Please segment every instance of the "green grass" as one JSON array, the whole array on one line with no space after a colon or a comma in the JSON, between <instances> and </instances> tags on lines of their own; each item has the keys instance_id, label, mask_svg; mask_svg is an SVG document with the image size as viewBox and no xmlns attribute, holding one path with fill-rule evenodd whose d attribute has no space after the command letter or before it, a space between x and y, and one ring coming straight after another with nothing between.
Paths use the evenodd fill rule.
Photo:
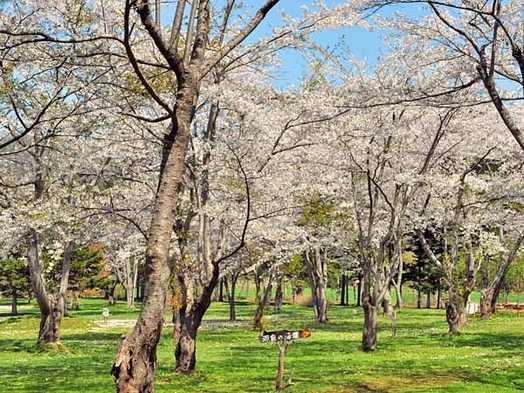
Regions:
<instances>
[{"instance_id":1,"label":"green grass","mask_svg":"<svg viewBox=\"0 0 524 393\"><path fill-rule=\"evenodd\" d=\"M281 315L267 310L267 329L291 329L312 328L312 337L295 342L287 351L286 370L294 370L294 386L285 391L294 393L385 392L431 392L492 393L524 391L524 316L518 318L514 313L499 313L491 321L473 320L460 336L448 338L444 311L406 308L397 312L397 337L390 337L390 320L384 317L379 320L379 349L372 354L359 351L363 317L361 308L332 306L329 310L330 322L322 325L314 322L312 309L286 304ZM73 312L63 321L62 340L63 347L56 351L39 351L35 346L39 321L35 304L23 309L24 314L14 318L0 313L0 392L114 392L110 369L121 335L131 330L128 326L113 327L103 323L101 311L105 304L103 300L82 299L81 310ZM158 348L156 392L273 392L279 350L272 344L260 344L257 339L258 333L250 331L250 319L256 307L244 301L237 308L240 324L227 325L228 309L227 303L213 303L199 332L197 348L197 371L191 376L173 376L173 342L170 336L172 328L166 328ZM138 311L129 312L121 301L111 312L111 320L134 319Z\"/></svg>"}]
</instances>

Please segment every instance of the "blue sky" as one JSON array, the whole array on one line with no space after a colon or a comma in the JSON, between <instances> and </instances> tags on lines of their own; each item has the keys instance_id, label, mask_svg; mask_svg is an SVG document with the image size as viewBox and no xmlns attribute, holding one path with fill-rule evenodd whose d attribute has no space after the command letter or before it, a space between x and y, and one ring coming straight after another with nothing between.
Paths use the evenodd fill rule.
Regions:
<instances>
[{"instance_id":1,"label":"blue sky","mask_svg":"<svg viewBox=\"0 0 524 393\"><path fill-rule=\"evenodd\" d=\"M377 31L369 31L360 27L335 29L313 34L313 39L319 44L325 47L332 49L342 40L345 44L359 60L365 59L367 63L371 66L375 64L377 59L380 54L380 50L383 46L380 37L381 32ZM283 65L278 75L278 80L275 82L277 86L284 88L290 85L299 86L307 66L306 61L297 51L287 50L280 53ZM281 17L278 11L280 9L293 16L301 16L301 6L306 5L311 10L315 10L312 0L282 0L270 13L255 32L255 36L264 34L272 28L282 25ZM339 0L323 0L328 7L344 3L347 1Z\"/></svg>"}]
</instances>

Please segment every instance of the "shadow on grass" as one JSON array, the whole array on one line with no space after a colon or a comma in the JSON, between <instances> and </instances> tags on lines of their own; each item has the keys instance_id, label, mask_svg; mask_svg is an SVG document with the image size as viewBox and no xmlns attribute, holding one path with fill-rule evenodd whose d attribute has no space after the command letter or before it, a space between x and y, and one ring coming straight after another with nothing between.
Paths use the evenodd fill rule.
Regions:
<instances>
[{"instance_id":1,"label":"shadow on grass","mask_svg":"<svg viewBox=\"0 0 524 393\"><path fill-rule=\"evenodd\" d=\"M41 315L37 312L33 312L27 311L29 312L19 312L19 313L15 315L9 314L11 313L4 314L0 314L0 325L19 322L20 321L24 319L39 317Z\"/></svg>"},{"instance_id":2,"label":"shadow on grass","mask_svg":"<svg viewBox=\"0 0 524 393\"><path fill-rule=\"evenodd\" d=\"M482 347L493 349L514 350L517 348L521 351L524 346L524 337L522 334L497 332L483 332L481 333L467 333L454 337L453 340L454 345L458 345Z\"/></svg>"},{"instance_id":3,"label":"shadow on grass","mask_svg":"<svg viewBox=\"0 0 524 393\"><path fill-rule=\"evenodd\" d=\"M45 361L23 364L14 369L12 368L0 367L0 375L5 375L0 380L5 382L1 392L29 392L33 393L40 392L107 392L114 391L110 368L106 362L100 362L93 358L58 357L54 359L45 357ZM6 383L9 377L9 383Z\"/></svg>"},{"instance_id":4,"label":"shadow on grass","mask_svg":"<svg viewBox=\"0 0 524 393\"><path fill-rule=\"evenodd\" d=\"M70 341L107 341L119 343L122 338L122 334L118 332L87 332L85 333L65 334L61 336L61 341L65 342Z\"/></svg>"},{"instance_id":5,"label":"shadow on grass","mask_svg":"<svg viewBox=\"0 0 524 393\"><path fill-rule=\"evenodd\" d=\"M0 353L5 354L8 352L31 352L36 346L36 338L34 339L4 339L0 340Z\"/></svg>"}]
</instances>

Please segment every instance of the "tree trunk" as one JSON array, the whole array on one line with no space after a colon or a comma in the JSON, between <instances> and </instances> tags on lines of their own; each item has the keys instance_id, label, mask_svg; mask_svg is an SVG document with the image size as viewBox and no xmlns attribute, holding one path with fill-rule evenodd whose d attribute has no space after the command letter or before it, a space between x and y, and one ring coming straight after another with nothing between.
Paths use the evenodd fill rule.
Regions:
<instances>
[{"instance_id":1,"label":"tree trunk","mask_svg":"<svg viewBox=\"0 0 524 393\"><path fill-rule=\"evenodd\" d=\"M426 309L430 309L431 307L431 293L429 290L426 294Z\"/></svg>"},{"instance_id":2,"label":"tree trunk","mask_svg":"<svg viewBox=\"0 0 524 393\"><path fill-rule=\"evenodd\" d=\"M201 322L201 316L199 320L199 312L198 307L194 309L188 310L189 312L180 311L179 315L180 317L180 331L177 344L175 350L175 373L180 374L189 374L195 370L196 364L196 340L198 328Z\"/></svg>"},{"instance_id":3,"label":"tree trunk","mask_svg":"<svg viewBox=\"0 0 524 393\"><path fill-rule=\"evenodd\" d=\"M489 319L496 309L496 299L504 281L506 275L521 246L521 245L524 240L524 236L520 236L516 241L509 255L505 257L504 253L500 253L499 262L496 274L486 287L481 290L481 295L480 308L482 319Z\"/></svg>"},{"instance_id":4,"label":"tree trunk","mask_svg":"<svg viewBox=\"0 0 524 393\"><path fill-rule=\"evenodd\" d=\"M255 286L256 290L255 301L259 305L262 299L262 280L260 275L255 269L254 274L254 278Z\"/></svg>"},{"instance_id":5,"label":"tree trunk","mask_svg":"<svg viewBox=\"0 0 524 393\"><path fill-rule=\"evenodd\" d=\"M421 308L422 300L422 292L420 288L421 287L417 287L417 309L419 309Z\"/></svg>"},{"instance_id":6,"label":"tree trunk","mask_svg":"<svg viewBox=\"0 0 524 393\"><path fill-rule=\"evenodd\" d=\"M11 315L14 316L18 315L17 303L18 295L16 291L16 290L12 292L11 310Z\"/></svg>"},{"instance_id":7,"label":"tree trunk","mask_svg":"<svg viewBox=\"0 0 524 393\"><path fill-rule=\"evenodd\" d=\"M346 276L343 272L341 275L340 286L340 306L344 306L345 305L346 289Z\"/></svg>"},{"instance_id":8,"label":"tree trunk","mask_svg":"<svg viewBox=\"0 0 524 393\"><path fill-rule=\"evenodd\" d=\"M80 309L79 302L79 292L77 291L73 291L71 298L71 309L74 310L78 310Z\"/></svg>"},{"instance_id":9,"label":"tree trunk","mask_svg":"<svg viewBox=\"0 0 524 393\"><path fill-rule=\"evenodd\" d=\"M113 306L116 302L115 296L114 295L116 288L116 287L118 284L118 280L116 277L114 283L105 290L105 294L107 299L108 299L108 304L109 306Z\"/></svg>"},{"instance_id":10,"label":"tree trunk","mask_svg":"<svg viewBox=\"0 0 524 393\"><path fill-rule=\"evenodd\" d=\"M229 321L232 322L236 321L236 310L235 306L236 286L239 275L239 273L234 273L230 279L230 285L229 285L227 277L224 278L224 283L227 297L229 305Z\"/></svg>"},{"instance_id":11,"label":"tree trunk","mask_svg":"<svg viewBox=\"0 0 524 393\"><path fill-rule=\"evenodd\" d=\"M360 276L358 282L356 286L356 290L354 293L356 300L356 306L359 307L361 306L362 292L362 276Z\"/></svg>"},{"instance_id":12,"label":"tree trunk","mask_svg":"<svg viewBox=\"0 0 524 393\"><path fill-rule=\"evenodd\" d=\"M480 310L482 319L487 319L491 318L492 312L492 304L495 291L493 287L487 286L489 287L481 289Z\"/></svg>"},{"instance_id":13,"label":"tree trunk","mask_svg":"<svg viewBox=\"0 0 524 393\"><path fill-rule=\"evenodd\" d=\"M325 258L322 257L320 248L317 246L314 250L314 255L310 258L310 254L306 252L304 261L305 261L306 266L311 288L315 314L317 322L323 323L328 321L327 312L327 299L326 292L327 282L326 273Z\"/></svg>"},{"instance_id":14,"label":"tree trunk","mask_svg":"<svg viewBox=\"0 0 524 393\"><path fill-rule=\"evenodd\" d=\"M366 299L363 301L364 319L364 323L362 341L362 350L366 352L375 350L377 346L377 335L378 313L378 307L371 304Z\"/></svg>"},{"instance_id":15,"label":"tree trunk","mask_svg":"<svg viewBox=\"0 0 524 393\"><path fill-rule=\"evenodd\" d=\"M441 278L438 279L437 294L437 306L436 304L437 309L441 309L442 307L442 287Z\"/></svg>"},{"instance_id":16,"label":"tree trunk","mask_svg":"<svg viewBox=\"0 0 524 393\"><path fill-rule=\"evenodd\" d=\"M147 90L171 117L172 125L169 134L164 136L160 175L149 232L144 267L143 282L144 286L142 308L132 333L122 341L117 352L111 372L115 379L117 391L121 393L149 393L154 391L154 375L156 359L156 348L162 332L169 280L171 273L171 266L168 259L179 194L184 183L186 157L190 136L190 127L196 108L201 80L210 70L216 64L245 39L279 0L268 0L256 13L244 29L240 31L228 45L223 47L210 59L206 59L206 48L213 19L211 15L209 1L192 2L193 9L197 10L195 34L188 34L186 41L187 56L177 53L178 48L165 41L162 36L159 26L151 16L150 2L136 2L128 0L125 4L124 19L124 42L127 56L138 76L144 78L130 44L131 29L130 24L132 10L138 12L144 27L176 76L176 96L174 108L157 96L148 83L141 79ZM173 32L179 33L174 26Z\"/></svg>"},{"instance_id":17,"label":"tree trunk","mask_svg":"<svg viewBox=\"0 0 524 393\"><path fill-rule=\"evenodd\" d=\"M283 283L283 277L284 279L283 273L279 273L279 275L277 278L277 283L275 295L274 307L274 311L279 312L282 310L283 300L283 289L282 291Z\"/></svg>"},{"instance_id":18,"label":"tree trunk","mask_svg":"<svg viewBox=\"0 0 524 393\"><path fill-rule=\"evenodd\" d=\"M43 266L40 258L39 241L39 234L31 227L27 236L28 260L28 264L32 288L38 303L41 315L40 327L37 344L57 341L58 338L55 339L51 334L51 336L44 331L48 317L52 312L51 303L45 288L45 283L43 275Z\"/></svg>"},{"instance_id":19,"label":"tree trunk","mask_svg":"<svg viewBox=\"0 0 524 393\"><path fill-rule=\"evenodd\" d=\"M223 279L220 279L219 292L219 297L218 301L220 302L224 302L224 282L225 278L221 278Z\"/></svg>"},{"instance_id":20,"label":"tree trunk","mask_svg":"<svg viewBox=\"0 0 524 393\"><path fill-rule=\"evenodd\" d=\"M493 314L496 310L496 306L502 286L498 286L495 290L491 303L491 313Z\"/></svg>"},{"instance_id":21,"label":"tree trunk","mask_svg":"<svg viewBox=\"0 0 524 393\"><path fill-rule=\"evenodd\" d=\"M180 374L190 374L195 370L196 364L196 344L197 328L195 325L194 321L184 321L181 325L181 331L175 351L176 364L175 369L175 373Z\"/></svg>"},{"instance_id":22,"label":"tree trunk","mask_svg":"<svg viewBox=\"0 0 524 393\"><path fill-rule=\"evenodd\" d=\"M190 304L183 305L180 311L180 333L175 352L175 373L180 374L190 374L195 370L196 364L196 343L197 333L205 313L210 306L213 293L218 283L219 271L218 264L213 264L212 276L207 284L204 288L197 302Z\"/></svg>"},{"instance_id":23,"label":"tree trunk","mask_svg":"<svg viewBox=\"0 0 524 393\"><path fill-rule=\"evenodd\" d=\"M403 261L401 257L399 259L399 266L396 280L392 280L393 284L395 288L396 298L396 308L398 309L402 309L403 307L402 290L403 268Z\"/></svg>"},{"instance_id":24,"label":"tree trunk","mask_svg":"<svg viewBox=\"0 0 524 393\"><path fill-rule=\"evenodd\" d=\"M385 292L385 294L382 300L383 315L388 317L392 317L391 316L394 310L392 305L390 292L389 289Z\"/></svg>"},{"instance_id":25,"label":"tree trunk","mask_svg":"<svg viewBox=\"0 0 524 393\"><path fill-rule=\"evenodd\" d=\"M138 272L138 259L135 257L131 257L126 260L125 267L125 271L124 284L126 292L126 302L127 308L134 309L134 301L135 299L134 294L137 280Z\"/></svg>"},{"instance_id":26,"label":"tree trunk","mask_svg":"<svg viewBox=\"0 0 524 393\"><path fill-rule=\"evenodd\" d=\"M264 329L263 322L264 310L269 301L271 293L273 277L270 272L268 279L267 285L265 289L264 295L259 303L254 317L253 326L253 330L260 331Z\"/></svg>"},{"instance_id":27,"label":"tree trunk","mask_svg":"<svg viewBox=\"0 0 524 393\"><path fill-rule=\"evenodd\" d=\"M67 293L69 281L70 266L71 260L71 253L73 246L72 241L67 241L64 245L62 264L61 279L56 307L57 307L56 315L57 321L57 328L58 330L62 317L67 314Z\"/></svg>"},{"instance_id":28,"label":"tree trunk","mask_svg":"<svg viewBox=\"0 0 524 393\"><path fill-rule=\"evenodd\" d=\"M462 304L463 301L462 298L458 292L456 285L450 284L450 287L448 291L449 297L448 301L446 304L446 318L448 325L448 335L454 335L459 333L463 325L464 327L465 321L464 308Z\"/></svg>"},{"instance_id":29,"label":"tree trunk","mask_svg":"<svg viewBox=\"0 0 524 393\"><path fill-rule=\"evenodd\" d=\"M346 277L346 281L345 300L345 304L349 306L350 302L349 297L349 277Z\"/></svg>"},{"instance_id":30,"label":"tree trunk","mask_svg":"<svg viewBox=\"0 0 524 393\"><path fill-rule=\"evenodd\" d=\"M154 391L154 373L156 366L156 348L162 332L168 285L171 273L171 268L168 258L173 225L179 192L183 183L185 171L185 159L189 143L191 119L197 96L198 89L197 80L191 80L191 75L185 74L186 79L179 84L175 109L175 117L170 134L165 137L162 165L149 233L144 269L144 295L141 311L132 333L124 338L118 349L111 372L115 379L117 391L121 393L149 393Z\"/></svg>"},{"instance_id":31,"label":"tree trunk","mask_svg":"<svg viewBox=\"0 0 524 393\"><path fill-rule=\"evenodd\" d=\"M67 290L70 261L71 242L67 242L64 251L62 270L62 276L58 298L46 292L45 283L43 276L43 266L40 258L39 245L39 234L31 227L27 236L28 256L28 265L30 273L30 278L33 290L37 299L41 314L41 318L37 344L42 345L54 343L58 342L60 337L60 323L65 310L65 294Z\"/></svg>"},{"instance_id":32,"label":"tree trunk","mask_svg":"<svg viewBox=\"0 0 524 393\"><path fill-rule=\"evenodd\" d=\"M293 286L293 305L295 305L296 304L298 300L298 296L303 293L303 288L298 286Z\"/></svg>"}]
</instances>

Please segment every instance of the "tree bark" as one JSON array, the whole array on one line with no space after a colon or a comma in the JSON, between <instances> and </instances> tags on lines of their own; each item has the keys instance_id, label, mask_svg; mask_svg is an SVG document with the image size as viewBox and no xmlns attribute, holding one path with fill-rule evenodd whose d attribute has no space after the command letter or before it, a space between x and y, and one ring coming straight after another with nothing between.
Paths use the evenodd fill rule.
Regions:
<instances>
[{"instance_id":1,"label":"tree bark","mask_svg":"<svg viewBox=\"0 0 524 393\"><path fill-rule=\"evenodd\" d=\"M114 296L116 288L116 287L118 284L118 280L116 277L115 280L105 291L106 298L108 299L108 304L109 306L113 306L116 302L115 296Z\"/></svg>"},{"instance_id":2,"label":"tree bark","mask_svg":"<svg viewBox=\"0 0 524 393\"><path fill-rule=\"evenodd\" d=\"M481 289L481 293L480 310L482 319L489 319L495 311L496 302L496 298L504 281L504 279L524 240L524 236L520 236L516 241L509 255L507 256L502 253L499 254L500 261L495 275L485 288Z\"/></svg>"},{"instance_id":3,"label":"tree bark","mask_svg":"<svg viewBox=\"0 0 524 393\"><path fill-rule=\"evenodd\" d=\"M267 284L265 289L264 294L258 304L257 310L256 310L253 322L253 330L260 331L264 329L263 322L264 310L269 301L270 298L272 287L273 276L271 272L269 275Z\"/></svg>"},{"instance_id":4,"label":"tree bark","mask_svg":"<svg viewBox=\"0 0 524 393\"><path fill-rule=\"evenodd\" d=\"M175 358L176 364L175 369L175 373L180 374L190 374L195 370L196 364L196 343L197 333L205 313L210 306L213 293L218 283L219 271L219 266L215 262L213 269L211 278L203 289L202 293L197 301L190 305L188 304L184 305L180 311L180 334L175 351Z\"/></svg>"},{"instance_id":5,"label":"tree bark","mask_svg":"<svg viewBox=\"0 0 524 393\"><path fill-rule=\"evenodd\" d=\"M238 272L231 275L229 280L225 276L224 282L226 293L229 305L229 321L232 322L236 321L236 310L235 306L236 286L238 278L240 274Z\"/></svg>"},{"instance_id":6,"label":"tree bark","mask_svg":"<svg viewBox=\"0 0 524 393\"><path fill-rule=\"evenodd\" d=\"M186 75L187 81L180 81L175 110L176 118L172 126L171 134L164 140L164 163L156 196L150 228L144 270L144 299L139 317L131 334L122 341L117 352L111 372L115 379L117 391L123 393L148 393L154 391L154 371L156 367L156 348L161 335L169 280L171 269L168 258L172 230L179 193L183 182L185 170L185 159L189 143L191 118L196 101L198 88L197 81Z\"/></svg>"},{"instance_id":7,"label":"tree bark","mask_svg":"<svg viewBox=\"0 0 524 393\"><path fill-rule=\"evenodd\" d=\"M403 307L402 291L403 269L403 261L401 257L399 259L399 265L396 279L391 281L393 284L395 288L396 298L396 308L398 309L402 309Z\"/></svg>"},{"instance_id":8,"label":"tree bark","mask_svg":"<svg viewBox=\"0 0 524 393\"><path fill-rule=\"evenodd\" d=\"M277 278L277 282L275 296L274 307L274 311L279 312L282 310L283 300L283 289L282 291L283 283L283 277L284 279L283 273L280 272Z\"/></svg>"},{"instance_id":9,"label":"tree bark","mask_svg":"<svg viewBox=\"0 0 524 393\"><path fill-rule=\"evenodd\" d=\"M41 312L41 317L37 344L42 345L54 343L58 342L60 337L60 322L65 310L65 294L69 272L70 248L64 250L64 257L62 271L62 278L58 298L46 292L43 274L43 265L40 257L39 244L39 234L31 227L27 236L28 256L28 265L30 273L31 284Z\"/></svg>"},{"instance_id":10,"label":"tree bark","mask_svg":"<svg viewBox=\"0 0 524 393\"><path fill-rule=\"evenodd\" d=\"M138 259L135 257L131 257L126 260L125 265L125 271L124 284L126 292L126 302L127 308L134 309L134 302L135 298L134 294L137 281L138 273Z\"/></svg>"},{"instance_id":11,"label":"tree bark","mask_svg":"<svg viewBox=\"0 0 524 393\"><path fill-rule=\"evenodd\" d=\"M449 284L448 295L449 298L446 304L446 318L448 325L448 335L455 335L461 332L459 331L464 325L466 321L465 316L462 296L459 292L457 284L451 280L449 280Z\"/></svg>"},{"instance_id":12,"label":"tree bark","mask_svg":"<svg viewBox=\"0 0 524 393\"><path fill-rule=\"evenodd\" d=\"M342 273L341 275L340 290L340 305L342 306L347 305L346 300L345 302L346 297L347 281L347 277L345 273Z\"/></svg>"},{"instance_id":13,"label":"tree bark","mask_svg":"<svg viewBox=\"0 0 524 393\"><path fill-rule=\"evenodd\" d=\"M320 247L315 247L313 256L306 252L305 257L305 262L310 283L314 307L315 315L317 322L323 323L328 321L327 310L327 298L326 294L327 284L325 260L322 255Z\"/></svg>"},{"instance_id":14,"label":"tree bark","mask_svg":"<svg viewBox=\"0 0 524 393\"><path fill-rule=\"evenodd\" d=\"M263 295L262 294L262 280L260 275L256 269L254 272L255 291L255 303L260 304Z\"/></svg>"},{"instance_id":15,"label":"tree bark","mask_svg":"<svg viewBox=\"0 0 524 393\"><path fill-rule=\"evenodd\" d=\"M441 278L438 279L437 297L437 309L441 309L442 307L442 287Z\"/></svg>"},{"instance_id":16,"label":"tree bark","mask_svg":"<svg viewBox=\"0 0 524 393\"><path fill-rule=\"evenodd\" d=\"M18 295L16 290L14 290L12 294L11 309L11 315L14 316L18 315L18 311L17 304Z\"/></svg>"},{"instance_id":17,"label":"tree bark","mask_svg":"<svg viewBox=\"0 0 524 393\"><path fill-rule=\"evenodd\" d=\"M391 316L393 312L393 308L391 300L391 297L389 289L386 291L382 300L382 304L383 312L384 316L391 317Z\"/></svg>"},{"instance_id":18,"label":"tree bark","mask_svg":"<svg viewBox=\"0 0 524 393\"><path fill-rule=\"evenodd\" d=\"M378 337L377 333L378 315L378 307L370 303L368 299L364 298L363 304L364 316L364 323L362 341L362 350L366 352L372 351L376 350L377 346L377 341Z\"/></svg>"}]
</instances>

